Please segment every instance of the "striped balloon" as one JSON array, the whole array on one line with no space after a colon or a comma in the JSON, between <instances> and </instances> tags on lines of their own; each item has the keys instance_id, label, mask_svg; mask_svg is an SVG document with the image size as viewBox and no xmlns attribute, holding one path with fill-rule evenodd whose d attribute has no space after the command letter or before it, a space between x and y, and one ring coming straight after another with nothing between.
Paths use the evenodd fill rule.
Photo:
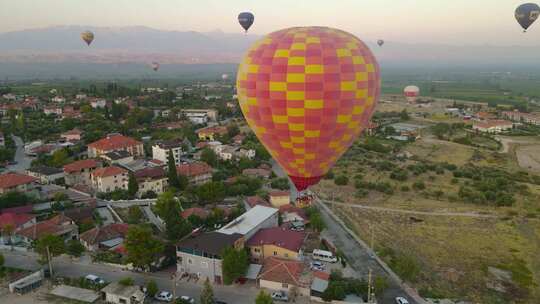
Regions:
<instances>
[{"instance_id":1,"label":"striped balloon","mask_svg":"<svg viewBox=\"0 0 540 304\"><path fill-rule=\"evenodd\" d=\"M378 63L369 48L361 40L350 34L340 30L323 27L297 27L282 30L268 35L254 44L241 62L237 75L238 98L243 113L249 125L273 157L284 169L300 191L318 182L328 171L361 133L368 123L380 95L380 76Z\"/></svg>"}]
</instances>

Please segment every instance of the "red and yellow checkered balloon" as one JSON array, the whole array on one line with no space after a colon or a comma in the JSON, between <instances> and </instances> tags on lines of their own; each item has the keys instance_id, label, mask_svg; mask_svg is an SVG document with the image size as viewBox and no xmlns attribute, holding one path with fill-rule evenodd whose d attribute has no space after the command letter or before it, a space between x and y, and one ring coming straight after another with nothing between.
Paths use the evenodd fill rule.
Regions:
<instances>
[{"instance_id":1,"label":"red and yellow checkered balloon","mask_svg":"<svg viewBox=\"0 0 540 304\"><path fill-rule=\"evenodd\" d=\"M354 36L341 30L323 27L297 27L282 30L270 34L255 43L250 49L240 65L237 76L238 99L243 113L249 125L273 157L286 171L300 191L318 182L350 146L367 125L380 95L380 76L378 63L368 47L360 40Z\"/></svg>"}]
</instances>

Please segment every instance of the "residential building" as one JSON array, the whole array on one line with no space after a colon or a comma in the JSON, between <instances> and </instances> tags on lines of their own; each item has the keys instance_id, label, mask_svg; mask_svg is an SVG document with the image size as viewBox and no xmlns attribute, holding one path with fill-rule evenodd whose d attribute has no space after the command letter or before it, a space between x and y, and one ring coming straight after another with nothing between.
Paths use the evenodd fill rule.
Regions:
<instances>
[{"instance_id":1,"label":"residential building","mask_svg":"<svg viewBox=\"0 0 540 304\"><path fill-rule=\"evenodd\" d=\"M91 178L93 190L106 193L111 192L117 190L127 190L128 186L128 170L115 166L111 166L109 167L105 167L94 170L91 174Z\"/></svg>"},{"instance_id":2,"label":"residential building","mask_svg":"<svg viewBox=\"0 0 540 304\"><path fill-rule=\"evenodd\" d=\"M105 108L107 104L107 101L104 99L95 99L90 102L90 106L95 109L100 108Z\"/></svg>"},{"instance_id":3,"label":"residential building","mask_svg":"<svg viewBox=\"0 0 540 304\"><path fill-rule=\"evenodd\" d=\"M115 223L100 227L96 227L85 232L80 235L80 240L84 247L88 250L94 252L100 250L100 249L107 250L114 248L122 244L127 234L129 226L123 223Z\"/></svg>"},{"instance_id":4,"label":"residential building","mask_svg":"<svg viewBox=\"0 0 540 304\"><path fill-rule=\"evenodd\" d=\"M537 112L533 113L524 113L516 110L514 111L506 111L502 112L502 116L512 121L519 122L528 123L526 124L540 125L540 113Z\"/></svg>"},{"instance_id":5,"label":"residential building","mask_svg":"<svg viewBox=\"0 0 540 304\"><path fill-rule=\"evenodd\" d=\"M108 152L124 150L128 152L135 157L144 156L144 152L143 143L132 138L124 136L120 134L110 134L104 138L92 143L88 145L88 156L92 158L97 157Z\"/></svg>"},{"instance_id":6,"label":"residential building","mask_svg":"<svg viewBox=\"0 0 540 304\"><path fill-rule=\"evenodd\" d=\"M197 130L196 132L198 136L199 139L204 140L208 140L212 141L216 140L218 136L222 136L227 134L228 132L227 127L223 126L212 126L214 127L209 127Z\"/></svg>"},{"instance_id":7,"label":"residential building","mask_svg":"<svg viewBox=\"0 0 540 304\"><path fill-rule=\"evenodd\" d=\"M196 113L183 113L184 116L190 121L195 124L206 124L209 120L207 113L200 113L194 112Z\"/></svg>"},{"instance_id":8,"label":"residential building","mask_svg":"<svg viewBox=\"0 0 540 304\"><path fill-rule=\"evenodd\" d=\"M310 288L312 280L310 273L304 266L303 262L292 260L276 258L277 257L269 257L264 260L263 266L258 276L258 284L260 288L265 288L276 291L283 291L290 294L291 289L295 288L298 292L299 295L306 296L310 296Z\"/></svg>"},{"instance_id":9,"label":"residential building","mask_svg":"<svg viewBox=\"0 0 540 304\"><path fill-rule=\"evenodd\" d=\"M211 121L216 122L218 117L218 111L214 109L182 109L180 115L183 115L189 119L191 117L196 117L200 115L206 115L207 119Z\"/></svg>"},{"instance_id":10,"label":"residential building","mask_svg":"<svg viewBox=\"0 0 540 304\"><path fill-rule=\"evenodd\" d=\"M80 93L82 94L76 94L75 98L78 100L83 100L87 98L87 95L85 94Z\"/></svg>"},{"instance_id":11,"label":"residential building","mask_svg":"<svg viewBox=\"0 0 540 304\"><path fill-rule=\"evenodd\" d=\"M242 175L254 178L258 178L267 179L271 177L272 171L271 171L267 169L257 168L247 168L249 169L245 169L242 171Z\"/></svg>"},{"instance_id":12,"label":"residential building","mask_svg":"<svg viewBox=\"0 0 540 304\"><path fill-rule=\"evenodd\" d=\"M218 230L218 232L226 234L239 234L243 236L246 241L248 240L261 229L266 228L277 227L279 214L278 209L257 205L242 215Z\"/></svg>"},{"instance_id":13,"label":"residential building","mask_svg":"<svg viewBox=\"0 0 540 304\"><path fill-rule=\"evenodd\" d=\"M284 191L274 190L269 192L269 199L270 203L273 207L280 208L281 206L290 204L290 192L288 191Z\"/></svg>"},{"instance_id":14,"label":"residential building","mask_svg":"<svg viewBox=\"0 0 540 304\"><path fill-rule=\"evenodd\" d=\"M30 192L34 190L37 184L38 179L34 177L22 174L17 173L13 173L8 173L0 175L0 195L12 191L25 192Z\"/></svg>"},{"instance_id":15,"label":"residential building","mask_svg":"<svg viewBox=\"0 0 540 304\"><path fill-rule=\"evenodd\" d=\"M228 160L232 160L236 153L237 148L228 145L224 145L220 147L219 152L217 152L217 156L222 160L226 161Z\"/></svg>"},{"instance_id":16,"label":"residential building","mask_svg":"<svg viewBox=\"0 0 540 304\"><path fill-rule=\"evenodd\" d=\"M199 278L203 280L207 278L212 282L221 284L223 276L222 271L222 260L221 255L224 249L228 247L239 249L243 248L243 240L242 235L234 233L232 234L225 234L218 232L208 232L202 234L184 239L177 244L177 272L181 273L196 274Z\"/></svg>"},{"instance_id":17,"label":"residential building","mask_svg":"<svg viewBox=\"0 0 540 304\"><path fill-rule=\"evenodd\" d=\"M242 145L244 140L246 136L243 134L238 134L232 138L234 144L237 145Z\"/></svg>"},{"instance_id":18,"label":"residential building","mask_svg":"<svg viewBox=\"0 0 540 304\"><path fill-rule=\"evenodd\" d=\"M119 151L114 151L110 152L100 155L100 159L101 158L106 161L110 164L115 164L124 165L134 161L134 157L127 151L123 150L117 150Z\"/></svg>"},{"instance_id":19,"label":"residential building","mask_svg":"<svg viewBox=\"0 0 540 304\"><path fill-rule=\"evenodd\" d=\"M23 242L29 245L30 244L45 235L52 235L59 236L66 242L70 240L78 239L78 228L74 221L63 214L59 214L50 219L43 221L37 223L20 230L15 233L15 236L20 238Z\"/></svg>"},{"instance_id":20,"label":"residential building","mask_svg":"<svg viewBox=\"0 0 540 304\"><path fill-rule=\"evenodd\" d=\"M81 140L83 132L80 130L75 128L69 131L65 132L60 135L65 141L72 142L77 142Z\"/></svg>"},{"instance_id":21,"label":"residential building","mask_svg":"<svg viewBox=\"0 0 540 304\"><path fill-rule=\"evenodd\" d=\"M53 183L58 180L64 177L64 173L63 169L56 168L52 167L42 166L37 166L26 170L27 175L37 178L41 184L48 184Z\"/></svg>"},{"instance_id":22,"label":"residential building","mask_svg":"<svg viewBox=\"0 0 540 304\"><path fill-rule=\"evenodd\" d=\"M63 168L65 176L65 184L69 186L80 185L84 185L89 186L92 184L90 174L96 169L101 167L101 163L94 159L88 159L84 160L80 160L66 165Z\"/></svg>"},{"instance_id":23,"label":"residential building","mask_svg":"<svg viewBox=\"0 0 540 304\"><path fill-rule=\"evenodd\" d=\"M180 159L182 155L182 141L178 140L174 141L160 141L155 143L152 147L152 155L153 159L156 159L167 163L170 151L172 151L174 160L175 161L175 165L179 165L181 163Z\"/></svg>"},{"instance_id":24,"label":"residential building","mask_svg":"<svg viewBox=\"0 0 540 304\"><path fill-rule=\"evenodd\" d=\"M58 116L62 115L62 107L54 105L50 105L52 106L47 106L43 108L43 113L46 115L58 115Z\"/></svg>"},{"instance_id":25,"label":"residential building","mask_svg":"<svg viewBox=\"0 0 540 304\"><path fill-rule=\"evenodd\" d=\"M20 214L8 212L3 212L5 213L0 214L0 244L17 243L17 241L14 236L15 232L33 225L36 224L36 217L37 216L23 213ZM11 229L11 232L8 236L8 230Z\"/></svg>"},{"instance_id":26,"label":"residential building","mask_svg":"<svg viewBox=\"0 0 540 304\"><path fill-rule=\"evenodd\" d=\"M55 103L65 103L66 99L64 97L60 96L57 96L53 97L51 101Z\"/></svg>"},{"instance_id":27,"label":"residential building","mask_svg":"<svg viewBox=\"0 0 540 304\"><path fill-rule=\"evenodd\" d=\"M256 151L253 149L249 149L241 148L236 151L236 157L239 158L244 158L253 159L256 155Z\"/></svg>"},{"instance_id":28,"label":"residential building","mask_svg":"<svg viewBox=\"0 0 540 304\"><path fill-rule=\"evenodd\" d=\"M140 304L144 303L146 295L141 291L143 289L139 286L135 285L124 285L117 282L113 282L105 287L100 291L103 296L105 302L115 304Z\"/></svg>"},{"instance_id":29,"label":"residential building","mask_svg":"<svg viewBox=\"0 0 540 304\"><path fill-rule=\"evenodd\" d=\"M208 210L201 208L195 207L190 208L186 209L180 213L183 219L189 219L190 216L194 216L199 217L199 218L204 220L208 217L210 213Z\"/></svg>"},{"instance_id":30,"label":"residential building","mask_svg":"<svg viewBox=\"0 0 540 304\"><path fill-rule=\"evenodd\" d=\"M249 196L244 199L244 205L246 210L248 210L258 205L266 206L267 207L271 207L271 206L268 201L267 201L259 196Z\"/></svg>"},{"instance_id":31,"label":"residential building","mask_svg":"<svg viewBox=\"0 0 540 304\"><path fill-rule=\"evenodd\" d=\"M212 171L213 171L211 167L205 163L201 162L196 162L192 163L181 164L177 166L177 173L183 175L187 177L190 183L198 185L206 183L212 180Z\"/></svg>"},{"instance_id":32,"label":"residential building","mask_svg":"<svg viewBox=\"0 0 540 304\"><path fill-rule=\"evenodd\" d=\"M477 131L487 133L500 133L504 131L509 130L513 128L513 123L509 121L503 120L490 120L486 121L481 121L477 122L475 121L472 128Z\"/></svg>"},{"instance_id":33,"label":"residential building","mask_svg":"<svg viewBox=\"0 0 540 304\"><path fill-rule=\"evenodd\" d=\"M150 191L158 195L163 193L168 185L168 179L167 174L162 167L157 167L153 168L146 168L135 172L134 174L136 179L138 183L139 189L137 195L139 197Z\"/></svg>"},{"instance_id":34,"label":"residential building","mask_svg":"<svg viewBox=\"0 0 540 304\"><path fill-rule=\"evenodd\" d=\"M1 131L0 133L0 147L5 147L5 138L3 133Z\"/></svg>"},{"instance_id":35,"label":"residential building","mask_svg":"<svg viewBox=\"0 0 540 304\"><path fill-rule=\"evenodd\" d=\"M87 201L84 205L80 207L70 208L63 211L63 214L73 220L77 225L86 224L94 224L94 212L96 205L95 201Z\"/></svg>"},{"instance_id":36,"label":"residential building","mask_svg":"<svg viewBox=\"0 0 540 304\"><path fill-rule=\"evenodd\" d=\"M290 230L279 227L269 228L261 229L248 240L245 245L249 250L253 262L258 263L262 263L267 257L275 257L287 259L300 260L302 259L302 248L305 238L305 233Z\"/></svg>"}]
</instances>

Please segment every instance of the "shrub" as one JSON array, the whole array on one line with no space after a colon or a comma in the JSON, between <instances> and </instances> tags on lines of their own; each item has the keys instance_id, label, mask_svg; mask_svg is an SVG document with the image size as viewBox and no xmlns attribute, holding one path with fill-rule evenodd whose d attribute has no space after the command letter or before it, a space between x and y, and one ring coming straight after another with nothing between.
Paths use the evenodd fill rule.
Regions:
<instances>
[{"instance_id":1,"label":"shrub","mask_svg":"<svg viewBox=\"0 0 540 304\"><path fill-rule=\"evenodd\" d=\"M424 190L426 188L424 182L422 181L418 181L416 182L412 185L413 189L418 190Z\"/></svg>"},{"instance_id":2,"label":"shrub","mask_svg":"<svg viewBox=\"0 0 540 304\"><path fill-rule=\"evenodd\" d=\"M411 190L410 189L409 186L405 185L404 184L401 188L402 193L403 192L407 192Z\"/></svg>"},{"instance_id":3,"label":"shrub","mask_svg":"<svg viewBox=\"0 0 540 304\"><path fill-rule=\"evenodd\" d=\"M335 177L334 182L337 185L344 186L342 185L347 185L349 181L348 177L344 175L342 175Z\"/></svg>"}]
</instances>

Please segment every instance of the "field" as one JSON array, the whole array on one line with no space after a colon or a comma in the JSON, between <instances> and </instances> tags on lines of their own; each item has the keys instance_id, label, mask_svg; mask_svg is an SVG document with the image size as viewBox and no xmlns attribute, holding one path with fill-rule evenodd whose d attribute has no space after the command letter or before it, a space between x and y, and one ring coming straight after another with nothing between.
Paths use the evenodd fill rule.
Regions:
<instances>
[{"instance_id":1,"label":"field","mask_svg":"<svg viewBox=\"0 0 540 304\"><path fill-rule=\"evenodd\" d=\"M511 137L515 142L507 140L499 144L494 138L471 136L472 142L482 147L476 147L438 139L426 128L420 140L403 146L384 140L378 140L384 145L393 147L394 152L377 153L366 149L366 144L356 143L334 168L334 179L325 179L314 189L341 218L368 243L373 229L375 248L392 268L413 285L423 296L468 301L475 303L540 303L540 297L540 269L540 185L526 182L524 187L528 190L514 193L515 201L511 206L497 206L493 204L475 204L463 200L459 195L461 187L468 187L475 183L474 179L455 178L453 171L439 168L452 164L460 168L485 167L530 177L535 173L533 169L528 169L520 159L525 155L536 162L540 160L540 141L533 137ZM412 167L429 163L435 164L438 169L414 174ZM384 104L379 106L396 112L406 104L398 102L393 104ZM391 172L409 171L406 179L391 178ZM337 176L346 176L350 179L346 185L335 185ZM439 122L415 117L413 123L427 124ZM396 154L409 153L409 159L397 159ZM458 132L457 137L466 135ZM441 121L450 122L442 117Z\"/></svg>"}]
</instances>

